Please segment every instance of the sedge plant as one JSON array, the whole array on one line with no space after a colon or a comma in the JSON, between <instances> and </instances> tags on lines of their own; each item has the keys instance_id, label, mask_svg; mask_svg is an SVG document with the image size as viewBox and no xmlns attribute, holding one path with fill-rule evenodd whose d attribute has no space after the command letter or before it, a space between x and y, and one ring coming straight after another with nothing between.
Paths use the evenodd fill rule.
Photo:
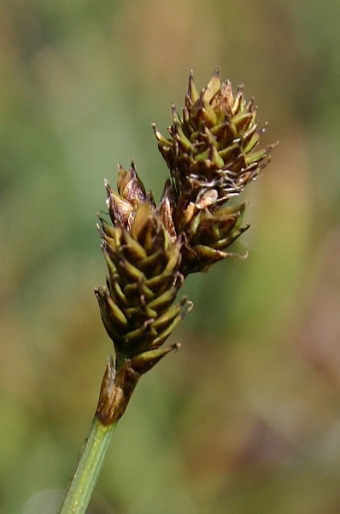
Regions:
<instances>
[{"instance_id":1,"label":"sedge plant","mask_svg":"<svg viewBox=\"0 0 340 514\"><path fill-rule=\"evenodd\" d=\"M114 357L108 358L93 422L60 510L59 514L85 514L112 435L119 420L123 414L140 377L154 367L165 355L179 348L178 344L163 346L176 326L193 306L186 297L176 301L179 290L189 274L205 271L218 261L234 255L225 250L250 226L242 221L246 204L230 205L229 199L239 195L250 182L255 179L269 161L269 154L274 144L258 150L259 141L266 128L258 129L254 100L245 101L243 86L239 86L234 93L230 81L220 82L219 69L215 71L207 86L200 92L196 87L193 76L190 72L188 89L181 114L172 106L173 121L165 138L153 124L158 146L170 172L158 205L152 192L147 192L137 173L133 161L128 171L119 165L116 191L105 181L108 213L107 218L99 214L98 228L108 272L105 285L95 289L103 324L114 346Z\"/></svg>"}]
</instances>

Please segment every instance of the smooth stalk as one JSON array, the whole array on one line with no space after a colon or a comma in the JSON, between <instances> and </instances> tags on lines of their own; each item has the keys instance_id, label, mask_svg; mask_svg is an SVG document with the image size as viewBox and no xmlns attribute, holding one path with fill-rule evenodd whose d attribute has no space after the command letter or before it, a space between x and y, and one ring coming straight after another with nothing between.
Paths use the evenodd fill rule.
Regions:
<instances>
[{"instance_id":1,"label":"smooth stalk","mask_svg":"<svg viewBox=\"0 0 340 514\"><path fill-rule=\"evenodd\" d=\"M69 484L64 500L58 514L85 514L105 458L111 437L117 425L118 421L107 426L103 425L101 421L95 415L91 428L80 455L75 472Z\"/></svg>"},{"instance_id":2,"label":"smooth stalk","mask_svg":"<svg viewBox=\"0 0 340 514\"><path fill-rule=\"evenodd\" d=\"M140 375L131 368L129 360L121 360L116 371L112 357L109 357L103 378L97 407L90 431L82 449L74 474L69 484L65 497L58 514L85 514L100 472L113 433L120 418L124 413L132 393L139 379Z\"/></svg>"}]
</instances>

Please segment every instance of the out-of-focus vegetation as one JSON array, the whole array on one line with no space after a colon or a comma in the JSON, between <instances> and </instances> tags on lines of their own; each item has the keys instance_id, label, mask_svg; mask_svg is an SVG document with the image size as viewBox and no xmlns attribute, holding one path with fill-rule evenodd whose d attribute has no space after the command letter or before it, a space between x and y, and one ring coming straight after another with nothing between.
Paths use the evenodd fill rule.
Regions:
<instances>
[{"instance_id":1,"label":"out-of-focus vegetation","mask_svg":"<svg viewBox=\"0 0 340 514\"><path fill-rule=\"evenodd\" d=\"M92 288L103 283L106 272L95 227L97 210L105 208L104 176L114 186L118 161L128 168L132 156L144 184L159 195L167 173L149 123L154 121L162 132L171 121L171 101L182 107L189 69L193 67L197 85L203 88L218 65L235 86L244 81L247 98L255 96L261 122L270 121L264 144L280 139L269 167L242 197L250 201L246 217L253 225L234 249L249 254L248 260L231 259L216 265L210 273L189 278L184 292L194 301L194 309L171 338L183 342L180 352L168 357L141 381L115 434L98 485L92 513L137 514L337 514L340 510L340 154L339 133L340 117L340 3L336 0L227 1L83 0L53 2L49 0L1 0L0 5L0 366L0 514L54 513L55 490L66 487L95 408L110 343L102 327Z\"/></svg>"}]
</instances>

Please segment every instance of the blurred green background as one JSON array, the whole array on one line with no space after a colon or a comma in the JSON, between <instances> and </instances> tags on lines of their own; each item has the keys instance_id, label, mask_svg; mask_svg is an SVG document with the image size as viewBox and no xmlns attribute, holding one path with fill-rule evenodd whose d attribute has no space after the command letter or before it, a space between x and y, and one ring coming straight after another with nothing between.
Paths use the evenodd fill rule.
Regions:
<instances>
[{"instance_id":1,"label":"blurred green background","mask_svg":"<svg viewBox=\"0 0 340 514\"><path fill-rule=\"evenodd\" d=\"M170 338L183 344L181 350L165 359L141 381L117 429L98 484L92 514L336 514L340 512L340 141L340 4L338 0L182 1L131 0L127 2L110 0L0 0L0 365L0 514L54 514L59 492L68 482L93 415L110 343L102 327L93 288L103 284L106 271L95 226L97 210L105 209L104 176L115 187L118 161L127 168L132 157L147 189L154 189L158 198L167 173L150 126L154 121L162 133L171 122L171 101L181 108L191 67L199 89L206 85L216 66L222 68L221 78L245 84L246 99L255 96L260 124L270 121L263 145L280 139L269 167L241 198L250 201L246 217L253 226L233 248L241 254L250 251L248 260L230 259L217 265L207 274L189 277L183 292L194 302L194 309Z\"/></svg>"}]
</instances>

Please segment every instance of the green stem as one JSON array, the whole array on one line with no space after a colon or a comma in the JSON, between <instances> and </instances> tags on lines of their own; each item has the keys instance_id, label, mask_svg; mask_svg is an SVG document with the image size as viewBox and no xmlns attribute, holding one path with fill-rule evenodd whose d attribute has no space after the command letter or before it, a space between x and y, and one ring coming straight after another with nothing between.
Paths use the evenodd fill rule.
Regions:
<instances>
[{"instance_id":1,"label":"green stem","mask_svg":"<svg viewBox=\"0 0 340 514\"><path fill-rule=\"evenodd\" d=\"M108 425L103 425L96 415L95 416L88 436L85 442L77 464L75 472L68 487L63 503L58 514L85 514L100 471L102 467L107 449L112 435L116 427L118 421Z\"/></svg>"},{"instance_id":2,"label":"green stem","mask_svg":"<svg viewBox=\"0 0 340 514\"><path fill-rule=\"evenodd\" d=\"M98 404L91 428L83 447L73 476L68 487L65 497L58 514L85 514L105 458L110 440L120 418L124 413L127 405L140 376L130 365L130 360L126 359L116 371L112 357L109 357L102 381Z\"/></svg>"}]
</instances>

